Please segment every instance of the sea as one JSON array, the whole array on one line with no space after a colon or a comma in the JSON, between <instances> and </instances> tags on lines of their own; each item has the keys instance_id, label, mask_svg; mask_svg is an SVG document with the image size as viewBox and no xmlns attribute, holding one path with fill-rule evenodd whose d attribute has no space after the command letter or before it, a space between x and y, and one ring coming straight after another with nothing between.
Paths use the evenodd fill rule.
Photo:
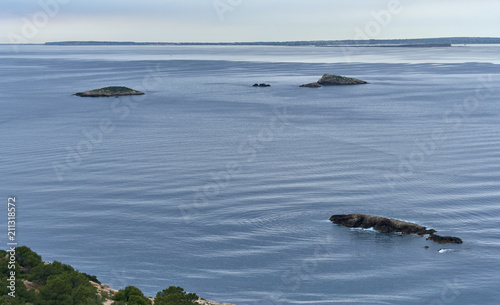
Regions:
<instances>
[{"instance_id":1,"label":"sea","mask_svg":"<svg viewBox=\"0 0 500 305\"><path fill-rule=\"evenodd\" d=\"M29 246L47 261L59 261L92 275L115 290L134 285L150 297L170 286L179 286L208 300L244 305L271 304L437 304L500 305L500 45L458 45L440 48L269 46L96 46L1 45L0 50L0 185L5 209L9 196L16 196L16 243ZM342 227L328 221L333 214L365 213L413 222L462 239L464 244L438 244L423 237ZM109 86L126 86L146 93L139 97L81 98L74 93ZM316 81L325 73L367 80L368 85L302 88L298 85ZM2 248L7 249L7 210L0 219ZM271 87L253 87L253 83L268 83Z\"/></svg>"}]
</instances>

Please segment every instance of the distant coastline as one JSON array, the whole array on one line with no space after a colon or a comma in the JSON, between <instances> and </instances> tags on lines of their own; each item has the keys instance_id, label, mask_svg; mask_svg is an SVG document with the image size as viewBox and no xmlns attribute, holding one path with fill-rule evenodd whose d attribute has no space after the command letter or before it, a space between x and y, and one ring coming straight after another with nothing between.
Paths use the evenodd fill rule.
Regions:
<instances>
[{"instance_id":1,"label":"distant coastline","mask_svg":"<svg viewBox=\"0 0 500 305\"><path fill-rule=\"evenodd\" d=\"M500 38L494 37L449 37L447 38L427 38L405 39L382 39L360 40L326 40L304 41L271 41L267 42L263 41L259 42L146 42L124 41L59 41L40 43L13 44L5 43L0 43L0 45L36 45L59 46L154 46L304 46L327 47L415 47L419 48L434 47L451 47L459 45L477 45L500 44Z\"/></svg>"},{"instance_id":2,"label":"distant coastline","mask_svg":"<svg viewBox=\"0 0 500 305\"><path fill-rule=\"evenodd\" d=\"M293 41L271 42L216 42L212 43L202 42L152 42L114 41L71 41L47 42L43 45L55 46L105 46L114 45L131 46L154 45L160 46L165 45L196 46L291 46L305 46L328 47L420 47L450 47L454 45L489 44L500 44L500 38L484 37L452 37L450 38L432 38L410 39L383 39L361 40L332 40L310 41Z\"/></svg>"}]
</instances>

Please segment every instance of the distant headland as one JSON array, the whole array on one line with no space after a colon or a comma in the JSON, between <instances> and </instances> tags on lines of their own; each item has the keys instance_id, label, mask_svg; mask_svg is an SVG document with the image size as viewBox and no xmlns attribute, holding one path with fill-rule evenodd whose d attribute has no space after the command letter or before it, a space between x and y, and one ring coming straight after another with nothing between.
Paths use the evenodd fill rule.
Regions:
<instances>
[{"instance_id":1,"label":"distant headland","mask_svg":"<svg viewBox=\"0 0 500 305\"><path fill-rule=\"evenodd\" d=\"M500 44L500 38L486 37L452 37L448 38L430 38L408 39L381 39L359 40L328 40L306 41L292 41L270 42L152 42L114 41L72 41L46 42L45 45L68 46L108 46L112 45L129 46L158 45L158 46L167 45L175 45L188 46L193 45L198 46L202 45L223 46L305 46L328 47L417 47L421 48L432 47L450 47L453 45L492 44Z\"/></svg>"}]
</instances>

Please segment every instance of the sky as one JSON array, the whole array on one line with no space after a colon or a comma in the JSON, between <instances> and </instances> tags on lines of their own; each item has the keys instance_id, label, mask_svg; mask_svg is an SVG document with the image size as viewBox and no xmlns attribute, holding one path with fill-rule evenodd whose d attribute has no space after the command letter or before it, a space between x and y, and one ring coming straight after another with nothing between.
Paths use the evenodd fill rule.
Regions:
<instances>
[{"instance_id":1,"label":"sky","mask_svg":"<svg viewBox=\"0 0 500 305\"><path fill-rule=\"evenodd\" d=\"M363 39L454 37L500 37L500 0L308 0L116 0L0 0L0 43L42 43L52 41L126 41L149 42L233 42Z\"/></svg>"}]
</instances>

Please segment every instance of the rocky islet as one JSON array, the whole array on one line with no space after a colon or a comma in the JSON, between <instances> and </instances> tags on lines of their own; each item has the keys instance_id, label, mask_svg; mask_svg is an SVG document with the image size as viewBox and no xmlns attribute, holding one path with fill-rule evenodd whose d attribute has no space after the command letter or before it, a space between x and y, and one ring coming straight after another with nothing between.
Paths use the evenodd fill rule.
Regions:
<instances>
[{"instance_id":1,"label":"rocky islet","mask_svg":"<svg viewBox=\"0 0 500 305\"><path fill-rule=\"evenodd\" d=\"M458 237L446 236L440 236L435 234L436 230L427 228L423 226L416 224L399 220L384 217L358 213L351 214L345 214L333 215L330 219L333 223L348 227L372 228L384 233L396 232L404 234L416 234L421 236L429 234L428 240L430 240L441 243L451 243L460 244L464 242Z\"/></svg>"}]
</instances>

